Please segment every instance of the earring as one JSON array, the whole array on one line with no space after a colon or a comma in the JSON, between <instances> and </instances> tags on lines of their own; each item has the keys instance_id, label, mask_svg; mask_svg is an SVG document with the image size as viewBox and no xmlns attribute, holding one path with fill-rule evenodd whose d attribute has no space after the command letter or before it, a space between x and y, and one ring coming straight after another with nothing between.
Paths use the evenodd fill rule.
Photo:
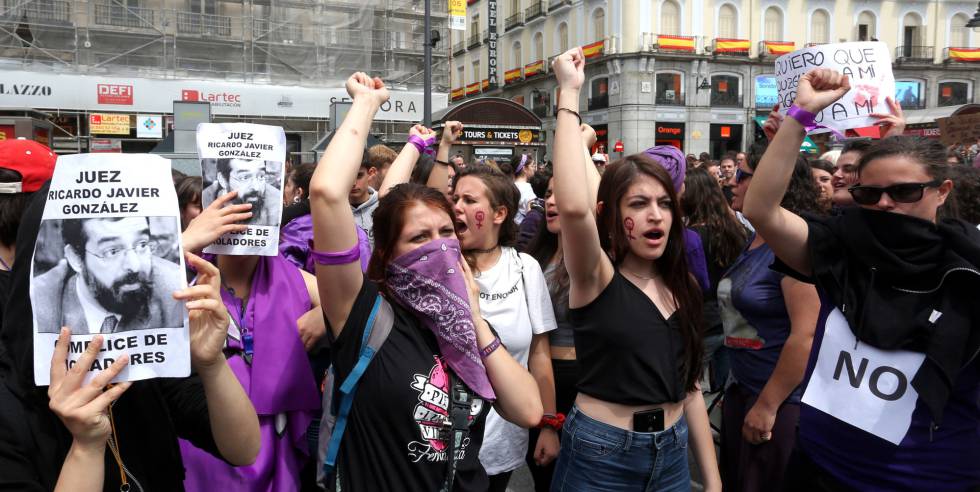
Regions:
<instances>
[{"instance_id":1,"label":"earring","mask_svg":"<svg viewBox=\"0 0 980 492\"><path fill-rule=\"evenodd\" d=\"M300 196L294 196L293 203L299 203L301 200Z\"/></svg>"}]
</instances>

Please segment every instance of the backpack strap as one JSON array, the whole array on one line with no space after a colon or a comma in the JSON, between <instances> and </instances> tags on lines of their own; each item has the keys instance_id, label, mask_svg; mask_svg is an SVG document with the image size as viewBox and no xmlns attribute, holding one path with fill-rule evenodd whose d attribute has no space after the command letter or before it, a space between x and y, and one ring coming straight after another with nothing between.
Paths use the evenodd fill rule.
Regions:
<instances>
[{"instance_id":1,"label":"backpack strap","mask_svg":"<svg viewBox=\"0 0 980 492\"><path fill-rule=\"evenodd\" d=\"M446 371L450 378L451 398L449 412L449 436L447 450L447 477L441 492L449 492L453 490L456 468L456 454L465 444L470 431L469 420L473 399L473 395L462 380L453 371Z\"/></svg>"},{"instance_id":2,"label":"backpack strap","mask_svg":"<svg viewBox=\"0 0 980 492\"><path fill-rule=\"evenodd\" d=\"M379 295L376 299L365 326L358 359L350 373L338 389L340 398L336 416L323 466L324 475L329 476L336 466L341 443L354 398L354 394L358 383L371 361L388 337L392 329L394 320L394 313L391 305ZM334 410L325 408L324 412ZM333 391L332 387L325 391Z\"/></svg>"}]
</instances>

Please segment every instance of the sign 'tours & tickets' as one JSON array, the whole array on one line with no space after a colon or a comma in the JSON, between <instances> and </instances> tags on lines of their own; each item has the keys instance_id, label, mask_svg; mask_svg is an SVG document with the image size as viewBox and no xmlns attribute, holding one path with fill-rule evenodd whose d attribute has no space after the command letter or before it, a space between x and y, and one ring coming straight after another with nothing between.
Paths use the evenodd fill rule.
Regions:
<instances>
[{"instance_id":1,"label":"sign 'tours & tickets'","mask_svg":"<svg viewBox=\"0 0 980 492\"><path fill-rule=\"evenodd\" d=\"M785 115L795 99L800 78L809 71L819 68L826 68L838 71L849 77L851 90L840 99L815 116L815 122L829 129L842 133L847 129L874 126L878 121L869 115L876 113L890 113L885 97L895 98L895 81L892 73L891 60L886 43L880 42L853 42L820 45L795 51L776 58L775 69L780 111ZM819 129L811 133L817 133L827 130Z\"/></svg>"},{"instance_id":2,"label":"sign 'tours & tickets'","mask_svg":"<svg viewBox=\"0 0 980 492\"><path fill-rule=\"evenodd\" d=\"M172 183L170 162L160 156L141 154L83 154L60 157L48 191L31 266L30 296L33 310L34 340L34 377L37 385L49 385L51 358L62 325L72 330L67 363L73 366L96 334L104 336L104 343L87 376L91 378L127 353L130 361L115 381L129 381L160 377L184 377L190 374L188 315L183 302L173 299L173 293L186 287L186 282L177 197Z\"/></svg>"},{"instance_id":3,"label":"sign 'tours & tickets'","mask_svg":"<svg viewBox=\"0 0 980 492\"><path fill-rule=\"evenodd\" d=\"M205 248L203 252L218 254L274 256L278 254L279 232L282 213L282 202L284 179L284 164L286 157L286 141L284 131L281 127L241 123L200 123L197 129L198 154L201 161L204 184L202 207L207 207L216 199L234 190L238 195L229 204L251 204L251 217L244 221L247 227L246 231L226 233Z\"/></svg>"}]
</instances>

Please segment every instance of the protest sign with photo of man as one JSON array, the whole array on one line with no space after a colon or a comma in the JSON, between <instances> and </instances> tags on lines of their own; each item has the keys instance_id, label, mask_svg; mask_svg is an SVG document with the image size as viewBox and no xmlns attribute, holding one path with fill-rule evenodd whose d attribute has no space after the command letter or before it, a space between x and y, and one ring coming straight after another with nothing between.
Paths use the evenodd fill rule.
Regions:
<instances>
[{"instance_id":1,"label":"protest sign with photo of man","mask_svg":"<svg viewBox=\"0 0 980 492\"><path fill-rule=\"evenodd\" d=\"M205 253L272 256L278 254L279 229L282 212L282 191L284 182L285 134L281 127L239 123L218 124L201 123L197 131L198 154L201 160L204 188L202 195L202 205L206 208L217 198L234 190L238 195L229 204L250 204L252 216L245 222L248 227L246 231L226 234L204 249Z\"/></svg>"},{"instance_id":2,"label":"protest sign with photo of man","mask_svg":"<svg viewBox=\"0 0 980 492\"><path fill-rule=\"evenodd\" d=\"M39 237L32 260L31 291L35 332L35 379L38 384L47 384L54 343L62 327L68 327L73 334L68 363L76 360L94 335L105 336L104 348L92 369L94 373L108 366L123 353L129 354L130 362L120 375L119 380L136 380L154 377L181 377L189 374L188 318L184 303L173 299L173 293L186 287L176 193L170 182L170 161L157 156L139 155L86 154L61 158L53 176L40 227Z\"/></svg>"}]
</instances>

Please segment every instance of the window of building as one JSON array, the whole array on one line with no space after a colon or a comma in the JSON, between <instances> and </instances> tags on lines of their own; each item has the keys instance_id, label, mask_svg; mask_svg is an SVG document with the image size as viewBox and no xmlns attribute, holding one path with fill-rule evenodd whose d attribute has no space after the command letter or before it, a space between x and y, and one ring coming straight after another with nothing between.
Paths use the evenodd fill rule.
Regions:
<instances>
[{"instance_id":1,"label":"window of building","mask_svg":"<svg viewBox=\"0 0 980 492\"><path fill-rule=\"evenodd\" d=\"M682 74L670 72L661 72L656 74L655 79L656 88L655 93L655 103L659 105L684 105L683 80Z\"/></svg>"},{"instance_id":2,"label":"window of building","mask_svg":"<svg viewBox=\"0 0 980 492\"><path fill-rule=\"evenodd\" d=\"M783 40L783 13L776 7L771 6L765 10L764 35L765 40L774 41Z\"/></svg>"},{"instance_id":3,"label":"window of building","mask_svg":"<svg viewBox=\"0 0 980 492\"><path fill-rule=\"evenodd\" d=\"M189 10L196 13L209 14L217 14L217 7L216 0L188 0L188 6Z\"/></svg>"},{"instance_id":4,"label":"window of building","mask_svg":"<svg viewBox=\"0 0 980 492\"><path fill-rule=\"evenodd\" d=\"M966 26L970 19L966 14L958 13L951 18L950 23L950 38L948 44L949 47L969 47L969 30Z\"/></svg>"},{"instance_id":5,"label":"window of building","mask_svg":"<svg viewBox=\"0 0 980 492\"><path fill-rule=\"evenodd\" d=\"M720 7L718 17L718 37L723 38L735 38L738 36L737 25L737 13L734 6L730 4L725 4Z\"/></svg>"},{"instance_id":6,"label":"window of building","mask_svg":"<svg viewBox=\"0 0 980 492\"><path fill-rule=\"evenodd\" d=\"M605 16L604 11L601 7L594 12L593 21L593 36L592 41L597 41L605 39Z\"/></svg>"},{"instance_id":7,"label":"window of building","mask_svg":"<svg viewBox=\"0 0 980 492\"><path fill-rule=\"evenodd\" d=\"M857 41L869 41L876 37L876 19L873 13L867 11L863 11L858 15L857 30Z\"/></svg>"},{"instance_id":8,"label":"window of building","mask_svg":"<svg viewBox=\"0 0 980 492\"><path fill-rule=\"evenodd\" d=\"M481 81L480 60L475 60L472 64L472 69L473 83L477 83Z\"/></svg>"},{"instance_id":9,"label":"window of building","mask_svg":"<svg viewBox=\"0 0 980 492\"><path fill-rule=\"evenodd\" d=\"M512 68L519 68L523 67L522 47L520 42L514 42L512 50Z\"/></svg>"},{"instance_id":10,"label":"window of building","mask_svg":"<svg viewBox=\"0 0 980 492\"><path fill-rule=\"evenodd\" d=\"M732 75L713 75L711 78L711 91L710 102L712 106L719 106L736 107L741 106L740 83L740 77Z\"/></svg>"},{"instance_id":11,"label":"window of building","mask_svg":"<svg viewBox=\"0 0 980 492\"><path fill-rule=\"evenodd\" d=\"M471 16L470 27L470 36L474 36L478 35L480 31L479 14L475 14Z\"/></svg>"},{"instance_id":12,"label":"window of building","mask_svg":"<svg viewBox=\"0 0 980 492\"><path fill-rule=\"evenodd\" d=\"M896 88L896 100L905 109L920 109L924 107L923 103L924 99L922 94L923 82L918 80L899 80L895 82Z\"/></svg>"},{"instance_id":13,"label":"window of building","mask_svg":"<svg viewBox=\"0 0 980 492\"><path fill-rule=\"evenodd\" d=\"M453 85L457 88L465 86L466 82L465 75L465 66L460 64L457 68L457 79Z\"/></svg>"},{"instance_id":14,"label":"window of building","mask_svg":"<svg viewBox=\"0 0 980 492\"><path fill-rule=\"evenodd\" d=\"M558 30L559 44L559 53L557 54L565 53L569 48L568 27L566 23L561 23Z\"/></svg>"},{"instance_id":15,"label":"window of building","mask_svg":"<svg viewBox=\"0 0 980 492\"><path fill-rule=\"evenodd\" d=\"M811 18L810 35L810 43L830 43L830 17L828 11L821 9L813 11Z\"/></svg>"},{"instance_id":16,"label":"window of building","mask_svg":"<svg viewBox=\"0 0 980 492\"><path fill-rule=\"evenodd\" d=\"M774 75L760 75L755 78L755 105L758 110L766 110L775 106L779 100L776 80Z\"/></svg>"},{"instance_id":17,"label":"window of building","mask_svg":"<svg viewBox=\"0 0 980 492\"><path fill-rule=\"evenodd\" d=\"M665 0L661 5L661 28L660 33L667 35L681 35L681 23L680 6L675 0Z\"/></svg>"},{"instance_id":18,"label":"window of building","mask_svg":"<svg viewBox=\"0 0 980 492\"><path fill-rule=\"evenodd\" d=\"M511 0L510 5L510 15L516 15L520 13L521 13L521 1L519 0Z\"/></svg>"},{"instance_id":19,"label":"window of building","mask_svg":"<svg viewBox=\"0 0 980 492\"><path fill-rule=\"evenodd\" d=\"M608 77L598 77L591 80L590 89L590 96L588 102L588 109L590 110L606 108L608 107Z\"/></svg>"},{"instance_id":20,"label":"window of building","mask_svg":"<svg viewBox=\"0 0 980 492\"><path fill-rule=\"evenodd\" d=\"M535 89L531 91L531 111L540 118L544 118L549 116L551 101L550 93L545 90Z\"/></svg>"},{"instance_id":21,"label":"window of building","mask_svg":"<svg viewBox=\"0 0 980 492\"><path fill-rule=\"evenodd\" d=\"M534 51L533 55L534 57L534 61L542 60L544 59L543 38L543 34L539 32L534 35L533 42Z\"/></svg>"},{"instance_id":22,"label":"window of building","mask_svg":"<svg viewBox=\"0 0 980 492\"><path fill-rule=\"evenodd\" d=\"M939 92L938 97L938 106L952 106L972 103L972 88L970 82L960 81L944 81L939 83L938 88Z\"/></svg>"},{"instance_id":23,"label":"window of building","mask_svg":"<svg viewBox=\"0 0 980 492\"><path fill-rule=\"evenodd\" d=\"M920 16L915 13L907 13L903 19L902 43L903 49L903 56L908 57L920 57L924 54L919 52L923 49L922 33L923 29L921 25L922 23Z\"/></svg>"}]
</instances>

